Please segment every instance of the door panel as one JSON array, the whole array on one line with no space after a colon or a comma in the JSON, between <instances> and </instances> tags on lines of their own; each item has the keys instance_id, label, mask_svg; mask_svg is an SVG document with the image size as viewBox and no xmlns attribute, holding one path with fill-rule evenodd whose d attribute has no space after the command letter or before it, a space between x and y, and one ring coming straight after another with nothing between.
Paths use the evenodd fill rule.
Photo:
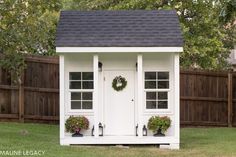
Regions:
<instances>
[{"instance_id":1,"label":"door panel","mask_svg":"<svg viewBox=\"0 0 236 157\"><path fill-rule=\"evenodd\" d=\"M134 106L135 104L134 99L135 101L134 94L134 81L135 83L134 76L134 71L105 71L104 74L105 77L104 82L104 100L105 104L104 109L105 113L104 115L105 123L104 134L107 135L135 135L134 114ZM121 91L117 91L112 88L112 83L113 79L117 76L121 76L125 78L127 82L127 86L122 90Z\"/></svg>"}]
</instances>

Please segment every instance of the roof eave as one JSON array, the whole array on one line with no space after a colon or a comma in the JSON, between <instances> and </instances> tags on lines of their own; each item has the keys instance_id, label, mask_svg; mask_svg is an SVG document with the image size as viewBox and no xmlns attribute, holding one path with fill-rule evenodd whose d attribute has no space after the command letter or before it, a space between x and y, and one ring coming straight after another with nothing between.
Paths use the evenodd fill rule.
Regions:
<instances>
[{"instance_id":1,"label":"roof eave","mask_svg":"<svg viewBox=\"0 0 236 157\"><path fill-rule=\"evenodd\" d=\"M183 47L56 47L56 52L59 53L114 53L118 52L120 53L125 52L136 53L149 52L153 53L162 52L183 52Z\"/></svg>"}]
</instances>

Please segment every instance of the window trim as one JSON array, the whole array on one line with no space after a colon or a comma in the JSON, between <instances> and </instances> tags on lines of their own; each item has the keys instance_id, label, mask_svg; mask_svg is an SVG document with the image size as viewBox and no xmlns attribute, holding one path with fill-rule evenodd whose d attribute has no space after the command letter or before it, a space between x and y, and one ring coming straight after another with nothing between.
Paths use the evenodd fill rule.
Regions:
<instances>
[{"instance_id":1,"label":"window trim","mask_svg":"<svg viewBox=\"0 0 236 157\"><path fill-rule=\"evenodd\" d=\"M143 91L144 110L144 114L148 114L152 113L154 114L158 112L158 113L162 113L164 114L169 113L171 112L170 103L171 81L171 77L170 79L171 74L170 70L155 70L152 69L148 70L144 70L143 73L143 84L144 82ZM147 88L146 90L145 85L145 81L146 81L145 77L145 73L148 72L168 72L169 74L169 79L163 79L163 81L168 81L169 83L169 88L161 89L163 88L159 89L157 88L153 89ZM146 105L147 100L146 97L146 92L167 92L168 97L167 100L167 109L157 109L159 108L153 109L147 109L146 107L147 103ZM156 78L155 81L157 81L160 79ZM146 80L150 80L150 81L152 80L148 79Z\"/></svg>"},{"instance_id":2,"label":"window trim","mask_svg":"<svg viewBox=\"0 0 236 157\"><path fill-rule=\"evenodd\" d=\"M94 73L93 71L89 70L85 71L69 71L68 74L68 105L69 111L67 112L74 113L80 113L78 114L83 113L83 114L86 113L90 114L94 113L93 99L91 100L92 104L92 109L72 109L71 106L71 101L74 101L72 100L71 99L71 93L74 92L92 92L93 98L94 96L94 88L92 89L70 89L70 81L81 81L82 84L83 81L81 77L81 80L71 80L70 77L70 73L73 72L79 72L81 73L86 72L90 72ZM94 80L84 80L87 81L91 81L91 82L93 81L94 83ZM90 101L89 99L88 101Z\"/></svg>"},{"instance_id":3,"label":"window trim","mask_svg":"<svg viewBox=\"0 0 236 157\"><path fill-rule=\"evenodd\" d=\"M74 92L86 92L84 91L78 90L76 91L72 90L74 91L69 91L69 112L85 113L90 113L94 112L94 108L92 105L92 109L72 109L71 106L71 101L74 101L72 100L71 99L71 93ZM94 95L94 91L85 91L88 92L92 92L92 95ZM92 101L93 103L93 100Z\"/></svg>"},{"instance_id":4,"label":"window trim","mask_svg":"<svg viewBox=\"0 0 236 157\"><path fill-rule=\"evenodd\" d=\"M166 91L168 95L167 104L168 102L167 107L167 109L157 109L159 108L155 109L147 109L146 106L147 105L146 102L147 101L146 98L146 92L143 92L144 98L144 112L147 113L152 113L161 112L165 113L168 112L168 114L171 110L170 109L170 98L169 100L170 95L169 97L170 93L169 91ZM155 92L159 92L157 91L152 91Z\"/></svg>"},{"instance_id":5,"label":"window trim","mask_svg":"<svg viewBox=\"0 0 236 157\"><path fill-rule=\"evenodd\" d=\"M162 89L167 90L165 89L170 89L170 71L166 70L161 71L151 70L146 70L146 72L145 70L143 74L144 78L143 76L144 84L144 89L152 89L150 90ZM158 85L157 83L156 86L157 88L145 88L145 85L146 81L149 82L156 82L156 83L160 81L164 81L168 82L168 88L158 88ZM156 79L145 79L145 73L147 72L155 72L156 74ZM159 72L168 72L168 74L169 78L167 79L160 79L157 77Z\"/></svg>"}]
</instances>

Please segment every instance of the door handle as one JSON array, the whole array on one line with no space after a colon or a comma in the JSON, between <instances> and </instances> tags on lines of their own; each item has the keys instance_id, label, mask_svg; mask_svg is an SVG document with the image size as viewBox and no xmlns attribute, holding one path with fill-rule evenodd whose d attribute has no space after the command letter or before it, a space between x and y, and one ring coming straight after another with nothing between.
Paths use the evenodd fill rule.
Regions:
<instances>
[{"instance_id":1,"label":"door handle","mask_svg":"<svg viewBox=\"0 0 236 157\"><path fill-rule=\"evenodd\" d=\"M134 101L134 99L130 100L133 101Z\"/></svg>"}]
</instances>

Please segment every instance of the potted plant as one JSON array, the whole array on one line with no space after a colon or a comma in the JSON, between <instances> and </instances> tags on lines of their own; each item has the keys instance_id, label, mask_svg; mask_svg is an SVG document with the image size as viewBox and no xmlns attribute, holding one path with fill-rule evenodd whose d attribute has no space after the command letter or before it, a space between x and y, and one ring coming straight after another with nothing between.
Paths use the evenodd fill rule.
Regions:
<instances>
[{"instance_id":1,"label":"potted plant","mask_svg":"<svg viewBox=\"0 0 236 157\"><path fill-rule=\"evenodd\" d=\"M89 127L89 122L87 118L83 116L77 116L79 117L71 116L66 120L65 126L66 128L67 133L68 132L73 133L72 136L73 137L81 137L84 135L80 133L81 129L83 129L87 130Z\"/></svg>"},{"instance_id":2,"label":"potted plant","mask_svg":"<svg viewBox=\"0 0 236 157\"><path fill-rule=\"evenodd\" d=\"M170 118L166 116L162 117L158 116L153 116L149 119L148 124L148 129L152 130L153 132L157 132L153 135L156 136L165 136L165 134L164 134L170 126L171 124L171 120Z\"/></svg>"}]
</instances>

